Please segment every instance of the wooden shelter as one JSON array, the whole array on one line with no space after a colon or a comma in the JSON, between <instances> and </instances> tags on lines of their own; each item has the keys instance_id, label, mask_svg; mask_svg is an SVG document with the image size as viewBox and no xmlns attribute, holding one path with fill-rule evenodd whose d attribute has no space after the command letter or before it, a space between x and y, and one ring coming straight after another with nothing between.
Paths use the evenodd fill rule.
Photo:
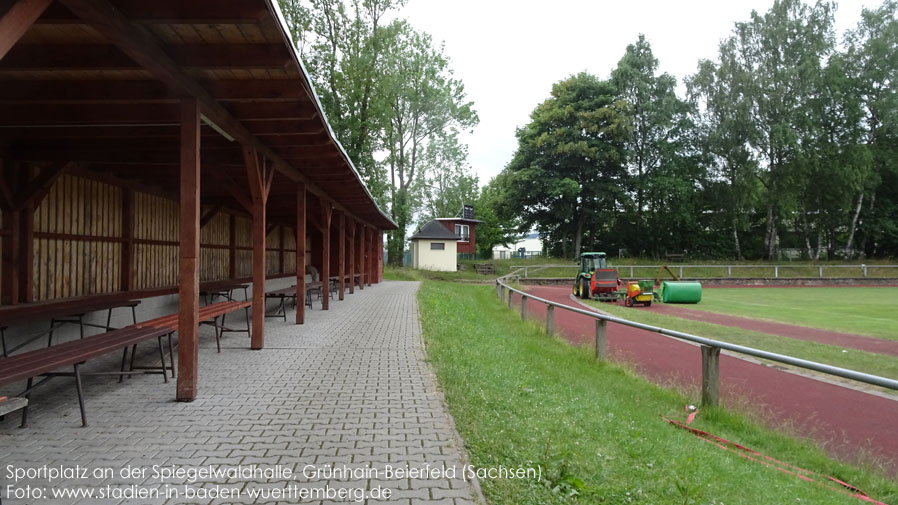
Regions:
<instances>
[{"instance_id":1,"label":"wooden shelter","mask_svg":"<svg viewBox=\"0 0 898 505\"><path fill-rule=\"evenodd\" d=\"M2 213L0 288L3 305L47 303L75 297L137 298L179 293L178 400L196 398L199 282L243 278L253 284L252 349L264 347L264 287L266 278L295 276L298 289L296 324L302 324L305 264L315 264L324 279L337 275L341 300L345 281L358 272L363 286L382 280L382 231L396 227L379 208L329 126L275 0L218 1L214 0L0 0L0 209Z\"/></svg>"}]
</instances>

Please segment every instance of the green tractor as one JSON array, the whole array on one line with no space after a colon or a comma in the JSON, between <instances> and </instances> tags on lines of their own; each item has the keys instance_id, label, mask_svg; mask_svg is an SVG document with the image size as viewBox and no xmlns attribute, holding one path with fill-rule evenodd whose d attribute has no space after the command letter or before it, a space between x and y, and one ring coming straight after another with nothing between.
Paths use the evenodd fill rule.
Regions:
<instances>
[{"instance_id":1,"label":"green tractor","mask_svg":"<svg viewBox=\"0 0 898 505\"><path fill-rule=\"evenodd\" d=\"M594 299L602 301L614 301L619 284L617 269L607 267L607 255L603 252L583 252L580 257L580 268L573 287L574 295L584 299Z\"/></svg>"}]
</instances>

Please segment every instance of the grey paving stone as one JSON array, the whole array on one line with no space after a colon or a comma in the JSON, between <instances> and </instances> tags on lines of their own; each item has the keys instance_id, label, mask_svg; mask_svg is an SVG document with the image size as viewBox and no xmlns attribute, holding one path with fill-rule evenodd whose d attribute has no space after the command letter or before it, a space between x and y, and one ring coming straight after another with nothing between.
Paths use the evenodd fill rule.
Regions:
<instances>
[{"instance_id":1,"label":"grey paving stone","mask_svg":"<svg viewBox=\"0 0 898 505\"><path fill-rule=\"evenodd\" d=\"M210 467L218 470L233 469L242 464L262 471L291 470L298 473L307 465L369 465L375 469L439 463L460 466L466 459L424 354L416 299L417 283L386 282L331 303L331 311L307 310L304 326L272 320L266 322L265 351L250 353L245 336L225 335L219 355L210 327L201 328L199 363L199 397L193 403L174 402L175 383L164 384L157 376L137 375L120 383L110 377L85 376L84 383L90 426L81 429L77 404L70 379L56 379L33 395L28 429L18 429L18 415L0 422L0 461L19 467L111 467L117 472L126 465L146 467L147 475L131 478L116 475L111 479L60 479L51 484L56 487L85 488L108 484L159 488L166 484L174 488L212 489L217 485L233 487L281 488L289 484L297 486L368 489L382 485L395 491L390 503L474 503L480 499L476 486L461 479L336 479L307 482L279 477L214 475L192 479L180 474L161 481L149 474L154 465L185 470ZM55 500L59 503L251 503L254 499L243 493L239 499L161 498L157 500ZM119 353L85 364L85 370L118 369ZM137 349L141 363L156 359L154 348ZM45 480L37 479L19 484L49 485ZM4 497L3 504L30 503Z\"/></svg>"}]
</instances>

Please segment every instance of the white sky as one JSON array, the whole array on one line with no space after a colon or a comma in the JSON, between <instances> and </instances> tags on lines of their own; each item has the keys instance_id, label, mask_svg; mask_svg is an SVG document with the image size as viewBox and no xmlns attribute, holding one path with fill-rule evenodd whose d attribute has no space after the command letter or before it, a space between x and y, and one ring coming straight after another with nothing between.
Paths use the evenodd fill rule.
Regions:
<instances>
[{"instance_id":1,"label":"white sky","mask_svg":"<svg viewBox=\"0 0 898 505\"><path fill-rule=\"evenodd\" d=\"M456 77L463 81L469 99L473 101L481 121L471 135L464 137L470 148L469 160L483 186L508 163L516 148L515 129L527 123L531 111L550 94L552 84L584 70L606 79L629 45L637 40L639 33L645 34L659 63L659 71L673 74L681 85L684 77L695 72L699 59L715 59L719 41L729 35L735 22L749 20L752 9L764 14L772 6L773 0L600 1L592 0L410 0L399 16L407 18L416 29L431 33L436 44L443 40ZM863 6L876 8L882 0L841 0L835 15L837 34L856 26Z\"/></svg>"}]
</instances>

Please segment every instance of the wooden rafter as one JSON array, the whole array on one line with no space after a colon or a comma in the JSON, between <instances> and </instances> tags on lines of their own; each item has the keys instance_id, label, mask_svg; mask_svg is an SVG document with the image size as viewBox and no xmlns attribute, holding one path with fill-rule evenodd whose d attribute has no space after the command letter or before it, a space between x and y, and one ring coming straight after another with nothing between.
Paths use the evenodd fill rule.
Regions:
<instances>
[{"instance_id":1,"label":"wooden rafter","mask_svg":"<svg viewBox=\"0 0 898 505\"><path fill-rule=\"evenodd\" d=\"M10 50L50 5L52 0L17 0L0 18L0 60L2 60Z\"/></svg>"},{"instance_id":2,"label":"wooden rafter","mask_svg":"<svg viewBox=\"0 0 898 505\"><path fill-rule=\"evenodd\" d=\"M18 194L14 204L14 210L21 210L28 204L32 202L36 208L43 198L51 188L54 182L65 173L77 165L70 162L68 163L59 163L45 167L41 171L37 178L29 182L25 188Z\"/></svg>"},{"instance_id":3,"label":"wooden rafter","mask_svg":"<svg viewBox=\"0 0 898 505\"><path fill-rule=\"evenodd\" d=\"M224 209L224 204L218 204L207 210L207 212L200 218L200 228L203 228L210 222Z\"/></svg>"}]
</instances>

